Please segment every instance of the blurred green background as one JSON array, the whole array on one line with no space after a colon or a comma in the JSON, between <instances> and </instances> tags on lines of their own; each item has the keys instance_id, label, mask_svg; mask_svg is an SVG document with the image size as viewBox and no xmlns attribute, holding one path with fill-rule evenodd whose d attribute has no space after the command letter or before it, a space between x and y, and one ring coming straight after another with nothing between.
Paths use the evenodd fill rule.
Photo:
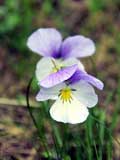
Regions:
<instances>
[{"instance_id":1,"label":"blurred green background","mask_svg":"<svg viewBox=\"0 0 120 160\"><path fill-rule=\"evenodd\" d=\"M33 124L29 122L30 117L29 116L26 109L15 107L8 107L11 103L25 104L26 87L35 70L36 63L41 58L37 54L33 53L27 48L26 43L28 36L37 29L42 27L53 27L59 30L62 34L64 38L70 35L81 34L90 37L96 44L96 54L90 58L86 58L82 59L87 71L101 79L105 85L103 92L98 92L99 96L99 103L95 110L99 118L109 124L114 137L116 137L120 140L120 74L120 0L46 0L0 0L0 83L0 105L1 125L2 135L0 141L0 145L2 152L0 152L2 157L6 157L10 160L10 155L19 155L15 148L11 146L12 136L15 138L17 145L24 136L25 141L28 138L27 143L27 151L23 154L23 158L29 152L27 159L31 152L30 158L35 160L36 151L34 146L30 137L34 137L33 134L35 129L31 129L31 133L28 129L32 128ZM120 146L114 142L112 145L108 145L108 152L105 153L107 159L111 159L120 160ZM38 90L35 80L32 86L32 92L31 97L32 101L35 101L35 94ZM102 160L103 155L100 151L98 154L99 160ZM8 153L5 152L6 146L2 145L6 142L9 142L7 147ZM19 147L23 150L25 143L21 142ZM92 151L91 151L86 159L90 160L90 155L93 159ZM28 134L29 138L25 135L24 131ZM10 126L14 128L12 133ZM104 132L102 127L101 133ZM88 143L88 149L90 147ZM102 158L100 159L99 154ZM19 157L18 159L23 159ZM107 139L103 136L103 138Z\"/></svg>"}]
</instances>

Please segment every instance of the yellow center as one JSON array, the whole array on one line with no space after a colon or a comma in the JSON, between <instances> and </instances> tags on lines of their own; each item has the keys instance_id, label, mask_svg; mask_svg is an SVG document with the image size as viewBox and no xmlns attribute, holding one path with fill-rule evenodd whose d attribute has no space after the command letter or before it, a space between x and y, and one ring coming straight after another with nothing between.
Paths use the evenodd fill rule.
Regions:
<instances>
[{"instance_id":1,"label":"yellow center","mask_svg":"<svg viewBox=\"0 0 120 160\"><path fill-rule=\"evenodd\" d=\"M63 102L67 102L67 101L71 102L72 98L72 93L70 88L67 87L63 89L60 91L60 97Z\"/></svg>"}]
</instances>

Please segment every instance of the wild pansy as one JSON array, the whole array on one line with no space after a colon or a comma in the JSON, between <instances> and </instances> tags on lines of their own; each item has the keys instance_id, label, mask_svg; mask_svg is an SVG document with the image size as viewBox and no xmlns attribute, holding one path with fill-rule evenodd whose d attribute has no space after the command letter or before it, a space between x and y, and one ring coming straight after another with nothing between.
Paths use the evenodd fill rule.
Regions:
<instances>
[{"instance_id":1,"label":"wild pansy","mask_svg":"<svg viewBox=\"0 0 120 160\"><path fill-rule=\"evenodd\" d=\"M49 99L56 100L55 102L50 109L50 114L53 119L59 122L75 124L84 122L87 118L89 114L88 108L92 108L93 107L97 104L98 100L98 97L94 90L95 89L91 86L93 85L99 89L102 90L103 88L103 84L101 81L94 77L81 70L77 70L70 79L60 84L50 88L43 88L43 86L37 95L36 98L37 101L44 101Z\"/></svg>"},{"instance_id":2,"label":"wild pansy","mask_svg":"<svg viewBox=\"0 0 120 160\"><path fill-rule=\"evenodd\" d=\"M37 63L36 72L36 76L38 80L40 85L46 88L48 88L63 82L68 79L75 73L77 69L77 64L79 68L79 69L84 70L84 68L81 62L75 58L79 58L84 57L94 54L95 50L95 46L92 40L83 36L79 35L73 36L66 38L62 43L62 37L61 35L56 29L52 28L47 28L45 29L41 28L36 31L28 38L27 45L32 51L42 56L45 56Z\"/></svg>"}]
</instances>

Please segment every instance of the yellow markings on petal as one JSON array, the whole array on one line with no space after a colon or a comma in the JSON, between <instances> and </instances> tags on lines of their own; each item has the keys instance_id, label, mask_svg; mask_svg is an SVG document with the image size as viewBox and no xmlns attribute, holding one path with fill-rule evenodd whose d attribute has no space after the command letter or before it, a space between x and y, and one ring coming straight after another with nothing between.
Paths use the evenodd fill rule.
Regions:
<instances>
[{"instance_id":1,"label":"yellow markings on petal","mask_svg":"<svg viewBox=\"0 0 120 160\"><path fill-rule=\"evenodd\" d=\"M60 91L60 98L63 102L63 103L68 101L71 102L72 98L72 92L70 88L67 87L63 89Z\"/></svg>"},{"instance_id":2,"label":"yellow markings on petal","mask_svg":"<svg viewBox=\"0 0 120 160\"><path fill-rule=\"evenodd\" d=\"M52 69L52 73L55 73L59 71L59 69L54 67Z\"/></svg>"},{"instance_id":3,"label":"yellow markings on petal","mask_svg":"<svg viewBox=\"0 0 120 160\"><path fill-rule=\"evenodd\" d=\"M57 72L61 69L62 69L63 65L57 62L53 59L51 59L53 65L52 72L52 73L56 73Z\"/></svg>"}]
</instances>

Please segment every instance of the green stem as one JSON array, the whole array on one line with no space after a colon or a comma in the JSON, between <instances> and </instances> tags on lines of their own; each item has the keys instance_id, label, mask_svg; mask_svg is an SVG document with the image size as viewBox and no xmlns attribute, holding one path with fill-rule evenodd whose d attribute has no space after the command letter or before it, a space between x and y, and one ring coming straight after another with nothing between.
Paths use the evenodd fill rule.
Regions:
<instances>
[{"instance_id":1,"label":"green stem","mask_svg":"<svg viewBox=\"0 0 120 160\"><path fill-rule=\"evenodd\" d=\"M94 146L97 159L98 160L99 160L98 152L97 149L95 140L94 139L93 144Z\"/></svg>"},{"instance_id":2,"label":"green stem","mask_svg":"<svg viewBox=\"0 0 120 160\"><path fill-rule=\"evenodd\" d=\"M30 89L33 79L33 77L32 77L29 82L28 87L27 85L26 98L27 106L29 113L36 128L38 132L39 138L40 138L43 145L47 153L48 158L50 159L50 156L46 145L44 141L42 136L40 134L39 128L35 119L32 113L32 112L29 102L29 97Z\"/></svg>"},{"instance_id":3,"label":"green stem","mask_svg":"<svg viewBox=\"0 0 120 160\"><path fill-rule=\"evenodd\" d=\"M90 115L97 123L101 125L106 129L107 133L109 133L109 135L112 139L116 141L119 146L120 146L120 143L118 139L113 137L111 132L107 126L106 128L106 125L98 120L96 117L91 114Z\"/></svg>"},{"instance_id":4,"label":"green stem","mask_svg":"<svg viewBox=\"0 0 120 160\"><path fill-rule=\"evenodd\" d=\"M57 159L61 159L61 156L59 154L59 149L58 144L56 138L56 136L54 132L54 126L53 128L54 124L53 125L52 120L50 120L50 122L52 130L52 137L55 149L56 153L56 155ZM46 114L47 110L46 109L49 104L49 101L46 105L46 103L42 103L44 104L45 112Z\"/></svg>"}]
</instances>

